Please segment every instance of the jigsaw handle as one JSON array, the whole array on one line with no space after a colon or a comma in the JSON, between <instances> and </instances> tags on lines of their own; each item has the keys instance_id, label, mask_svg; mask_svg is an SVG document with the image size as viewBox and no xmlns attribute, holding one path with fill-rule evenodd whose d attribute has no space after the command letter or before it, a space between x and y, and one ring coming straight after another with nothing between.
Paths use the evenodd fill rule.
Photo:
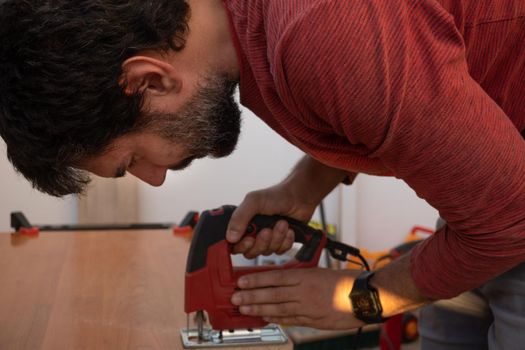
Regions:
<instances>
[{"instance_id":1,"label":"jigsaw handle","mask_svg":"<svg viewBox=\"0 0 525 350\"><path fill-rule=\"evenodd\" d=\"M206 264L208 249L215 244L226 240L226 230L231 217L236 207L232 205L225 205L217 209L204 211L201 216L195 228L187 264L187 272L192 272L204 267ZM286 220L295 234L295 241L302 244L301 248L294 258L300 262L310 262L316 265L321 251L326 242L326 237L322 231L313 228L304 223L294 219L282 216L274 215L275 216L256 215L250 222L244 234L255 235L265 228L273 228L277 221L282 220Z\"/></svg>"},{"instance_id":2,"label":"jigsaw handle","mask_svg":"<svg viewBox=\"0 0 525 350\"><path fill-rule=\"evenodd\" d=\"M270 216L262 215L256 215L251 221L244 234L255 235L265 228L273 228L278 221L283 220L287 221L290 229L294 232L294 241L298 243L303 243L302 247L296 255L295 259L302 262L311 261L314 257L319 248L319 247L323 240L324 234L319 230L312 228L307 224L295 219L277 215Z\"/></svg>"}]
</instances>

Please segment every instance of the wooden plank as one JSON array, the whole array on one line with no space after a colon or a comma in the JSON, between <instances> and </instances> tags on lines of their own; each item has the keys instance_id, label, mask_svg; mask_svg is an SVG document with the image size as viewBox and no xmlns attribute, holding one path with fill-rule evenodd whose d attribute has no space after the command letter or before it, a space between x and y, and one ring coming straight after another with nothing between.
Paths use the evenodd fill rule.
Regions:
<instances>
[{"instance_id":1,"label":"wooden plank","mask_svg":"<svg viewBox=\"0 0 525 350\"><path fill-rule=\"evenodd\" d=\"M72 236L62 236L60 240L48 235L42 235L37 239L8 234L0 234L0 276L1 280L0 297L0 349L39 349L42 344L51 313L55 305L55 298L57 291L57 282L60 277L66 253L71 242Z\"/></svg>"},{"instance_id":2,"label":"wooden plank","mask_svg":"<svg viewBox=\"0 0 525 350\"><path fill-rule=\"evenodd\" d=\"M0 349L80 349L182 349L179 330L186 325L186 315L183 310L184 278L185 265L189 244L189 237L175 236L168 230L146 231L78 232L46 232L34 239L16 235L0 234L0 273L2 277L2 287L0 291ZM292 349L292 343L279 346L258 346L245 349Z\"/></svg>"}]
</instances>

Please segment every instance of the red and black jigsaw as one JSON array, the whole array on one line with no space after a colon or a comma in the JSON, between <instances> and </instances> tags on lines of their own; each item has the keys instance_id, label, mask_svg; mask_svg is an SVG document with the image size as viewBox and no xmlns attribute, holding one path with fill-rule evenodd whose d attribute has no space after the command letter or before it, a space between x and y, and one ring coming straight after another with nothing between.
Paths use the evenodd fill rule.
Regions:
<instances>
[{"instance_id":1,"label":"red and black jigsaw","mask_svg":"<svg viewBox=\"0 0 525 350\"><path fill-rule=\"evenodd\" d=\"M338 260L347 261L350 256L361 257L358 249L330 239L323 231L315 229L304 223L289 217L256 215L251 221L245 233L247 235L257 235L263 228L271 228L280 220L286 220L295 234L295 242L302 243L302 247L295 256L294 260L283 265L241 267L232 265L231 255L233 246L225 239L227 227L235 206L227 205L216 209L203 212L195 228L186 266L185 287L185 313L196 312L197 329L181 329L184 347L189 348L198 348L230 345L282 343L287 341L286 335L278 325L269 325L260 317L241 315L237 307L230 302L232 294L237 290L237 280L244 275L270 270L304 268L317 266L323 249L327 249L330 255ZM204 310L207 314L212 329L205 329L203 325L205 319Z\"/></svg>"}]
</instances>

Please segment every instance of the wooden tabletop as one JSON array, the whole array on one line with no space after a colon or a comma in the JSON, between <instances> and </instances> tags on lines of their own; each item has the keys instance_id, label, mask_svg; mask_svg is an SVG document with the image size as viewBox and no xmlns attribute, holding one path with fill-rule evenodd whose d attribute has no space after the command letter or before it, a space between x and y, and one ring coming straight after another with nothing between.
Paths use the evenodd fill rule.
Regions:
<instances>
[{"instance_id":1,"label":"wooden tabletop","mask_svg":"<svg viewBox=\"0 0 525 350\"><path fill-rule=\"evenodd\" d=\"M0 234L0 349L18 350L23 349L72 349L76 350L109 349L164 349L175 350L182 349L179 330L186 325L186 315L183 308L184 296L184 271L190 240L190 236L175 236L168 230L133 231L43 232L35 238L11 234ZM284 345L251 347L246 349L273 349L277 350L292 349L293 345L289 343Z\"/></svg>"}]
</instances>

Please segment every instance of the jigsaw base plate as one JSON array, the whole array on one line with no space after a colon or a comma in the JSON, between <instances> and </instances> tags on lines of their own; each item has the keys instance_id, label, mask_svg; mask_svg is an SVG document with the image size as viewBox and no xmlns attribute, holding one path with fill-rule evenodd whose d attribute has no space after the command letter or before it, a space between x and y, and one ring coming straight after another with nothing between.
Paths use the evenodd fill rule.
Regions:
<instances>
[{"instance_id":1,"label":"jigsaw base plate","mask_svg":"<svg viewBox=\"0 0 525 350\"><path fill-rule=\"evenodd\" d=\"M185 349L243 346L268 345L271 344L283 344L288 341L288 337L280 326L272 324L262 328L227 330L215 330L208 328L204 328L201 340L198 335L198 329L190 328L184 328L180 330L183 346Z\"/></svg>"}]
</instances>

